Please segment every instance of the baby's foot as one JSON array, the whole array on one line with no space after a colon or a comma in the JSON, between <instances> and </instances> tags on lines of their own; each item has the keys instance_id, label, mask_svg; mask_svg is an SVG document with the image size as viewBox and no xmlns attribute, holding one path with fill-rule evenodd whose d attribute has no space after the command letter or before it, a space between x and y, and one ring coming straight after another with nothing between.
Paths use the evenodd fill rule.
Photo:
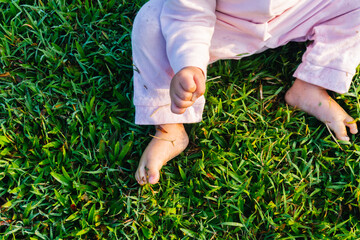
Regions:
<instances>
[{"instance_id":1,"label":"baby's foot","mask_svg":"<svg viewBox=\"0 0 360 240\"><path fill-rule=\"evenodd\" d=\"M167 162L175 157L185 150L189 142L188 136L184 128L183 124L166 124L164 125L156 126L156 133L155 135L145 150L140 160L135 176L137 180L140 185L147 184L145 183L155 184L159 181L160 175L159 171Z\"/></svg>"},{"instance_id":2,"label":"baby's foot","mask_svg":"<svg viewBox=\"0 0 360 240\"><path fill-rule=\"evenodd\" d=\"M336 138L340 140L349 141L349 138L347 134L346 128L347 126L352 134L356 134L358 131L357 126L353 118L348 115L340 105L331 98L328 94L326 90L318 86L296 79L293 85L286 94L285 99L288 104L292 106L300 109L315 117L326 124L335 134Z\"/></svg>"}]
</instances>

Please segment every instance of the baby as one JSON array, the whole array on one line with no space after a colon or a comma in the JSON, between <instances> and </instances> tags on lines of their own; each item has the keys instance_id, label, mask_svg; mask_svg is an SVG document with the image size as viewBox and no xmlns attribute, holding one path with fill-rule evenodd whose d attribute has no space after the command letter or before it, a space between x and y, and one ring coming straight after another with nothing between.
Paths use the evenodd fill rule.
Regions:
<instances>
[{"instance_id":1,"label":"baby","mask_svg":"<svg viewBox=\"0 0 360 240\"><path fill-rule=\"evenodd\" d=\"M205 102L204 97L206 73L208 64L221 59L237 59L284 45L291 41L311 41L294 76L296 80L284 97L289 105L299 108L328 125L338 140L349 141L346 127L353 135L358 132L356 122L328 95L327 90L343 93L348 91L357 66L360 61L360 0L176 0L150 0L139 12L134 22L132 38L134 69L134 104L136 109L135 124L155 125L156 133L142 155L135 176L139 184L156 184L159 180L159 172L164 164L182 152L187 147L189 140L182 124L200 122Z\"/></svg>"}]
</instances>

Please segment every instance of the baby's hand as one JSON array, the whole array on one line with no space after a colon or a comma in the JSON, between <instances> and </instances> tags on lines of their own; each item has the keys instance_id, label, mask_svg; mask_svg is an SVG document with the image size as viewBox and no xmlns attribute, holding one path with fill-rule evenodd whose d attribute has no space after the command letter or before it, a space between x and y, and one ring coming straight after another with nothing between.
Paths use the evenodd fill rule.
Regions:
<instances>
[{"instance_id":1,"label":"baby's hand","mask_svg":"<svg viewBox=\"0 0 360 240\"><path fill-rule=\"evenodd\" d=\"M181 114L185 112L186 108L192 106L196 99L203 95L205 91L205 77L203 72L200 68L194 67L185 67L175 74L171 82L170 88L171 106L171 111L176 114Z\"/></svg>"}]
</instances>

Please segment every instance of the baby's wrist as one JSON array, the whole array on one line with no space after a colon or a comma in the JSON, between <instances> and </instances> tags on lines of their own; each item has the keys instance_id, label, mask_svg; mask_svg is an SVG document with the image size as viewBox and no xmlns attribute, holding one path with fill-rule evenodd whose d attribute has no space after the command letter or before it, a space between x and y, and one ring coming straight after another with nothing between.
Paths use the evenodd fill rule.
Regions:
<instances>
[{"instance_id":1,"label":"baby's wrist","mask_svg":"<svg viewBox=\"0 0 360 240\"><path fill-rule=\"evenodd\" d=\"M193 72L198 72L200 71L205 78L205 76L204 72L201 68L194 66L187 66L183 68L178 72L185 70L189 70Z\"/></svg>"}]
</instances>

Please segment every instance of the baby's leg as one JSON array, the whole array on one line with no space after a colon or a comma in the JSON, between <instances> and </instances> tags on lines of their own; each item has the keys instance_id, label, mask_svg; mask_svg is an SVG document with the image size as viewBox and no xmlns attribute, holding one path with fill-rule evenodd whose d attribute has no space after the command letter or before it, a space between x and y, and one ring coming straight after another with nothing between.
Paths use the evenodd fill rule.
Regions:
<instances>
[{"instance_id":1,"label":"baby's leg","mask_svg":"<svg viewBox=\"0 0 360 240\"><path fill-rule=\"evenodd\" d=\"M296 71L294 75L297 79L292 87L287 93L285 98L289 105L295 106L314 116L326 124L333 131L338 139L348 141L349 137L347 136L346 127L349 127L351 134L357 133L357 126L353 119L330 97L325 89L340 93L344 93L348 91L357 66L360 62L360 2L348 0L346 1L335 1L328 5L326 9L320 11L319 17L324 17L320 22L315 22L311 32L310 40L312 41L303 57L303 61ZM313 19L318 21L317 16Z\"/></svg>"},{"instance_id":2,"label":"baby's leg","mask_svg":"<svg viewBox=\"0 0 360 240\"><path fill-rule=\"evenodd\" d=\"M355 134L358 132L356 123L355 123L353 118L348 115L341 106L330 97L325 89L321 87L296 79L293 85L286 94L285 99L288 104L294 107L296 107L314 116L321 121L328 125L328 126L335 134L338 140L350 141L347 134L346 127L350 128L350 133Z\"/></svg>"},{"instance_id":3,"label":"baby's leg","mask_svg":"<svg viewBox=\"0 0 360 240\"><path fill-rule=\"evenodd\" d=\"M133 59L135 67L134 76L134 94L135 116L135 123L141 125L154 125L156 129L156 133L143 153L137 170L135 176L140 185L148 183L154 184L158 182L159 178L159 171L164 164L182 152L188 144L189 140L182 123L192 123L201 121L204 104L204 97L200 98L182 114L176 114L172 113L170 106L171 101L170 96L170 90L171 80L175 75L169 63L166 52L166 44L161 31L160 22L160 14L164 0L151 0L144 5L136 17L133 28L132 37L132 41Z\"/></svg>"}]
</instances>

